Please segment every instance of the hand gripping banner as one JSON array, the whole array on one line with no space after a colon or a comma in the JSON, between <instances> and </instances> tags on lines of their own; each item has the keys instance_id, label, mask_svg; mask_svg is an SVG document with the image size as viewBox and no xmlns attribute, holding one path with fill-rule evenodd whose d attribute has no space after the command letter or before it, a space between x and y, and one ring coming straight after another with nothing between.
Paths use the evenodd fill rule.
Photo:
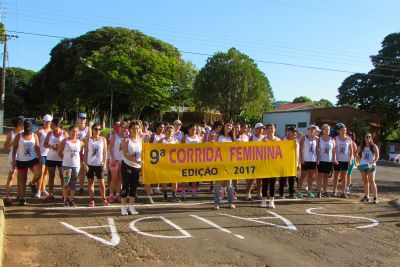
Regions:
<instances>
[{"instance_id":1,"label":"hand gripping banner","mask_svg":"<svg viewBox=\"0 0 400 267\"><path fill-rule=\"evenodd\" d=\"M184 144L144 144L143 149L143 182L146 184L152 184L182 182L194 182L260 178L287 177L296 175L296 145L295 141L271 141L267 142L242 142L220 143Z\"/></svg>"}]
</instances>

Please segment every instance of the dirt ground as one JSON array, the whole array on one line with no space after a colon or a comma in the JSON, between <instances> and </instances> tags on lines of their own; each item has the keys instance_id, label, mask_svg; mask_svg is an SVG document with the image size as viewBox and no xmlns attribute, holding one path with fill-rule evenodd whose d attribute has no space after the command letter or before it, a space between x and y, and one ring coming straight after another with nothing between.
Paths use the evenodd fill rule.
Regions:
<instances>
[{"instance_id":1,"label":"dirt ground","mask_svg":"<svg viewBox=\"0 0 400 267\"><path fill-rule=\"evenodd\" d=\"M393 201L399 196L400 186L400 168L378 167L377 177L380 194L380 203L376 205L361 203L362 183L357 170L353 178L356 185L350 199L330 198L326 199L276 200L276 209L261 209L258 201L247 202L239 200L244 196L240 193L237 208L233 210L224 207L217 211L212 210L212 195L206 192L209 185L203 184L200 200L189 200L182 203L162 203L160 195L155 198L157 204L151 205L144 204L144 199L140 199L137 208L139 215L131 216L121 216L118 204L105 208L99 205L94 208L87 208L88 198L84 196L77 199L77 208L63 208L60 197L52 205L37 199L28 199L28 206L14 206L6 208L6 234L4 266L312 266L316 265L335 266L398 266L400 261L400 208ZM0 155L1 192L3 196L7 169L5 153Z\"/></svg>"}]
</instances>

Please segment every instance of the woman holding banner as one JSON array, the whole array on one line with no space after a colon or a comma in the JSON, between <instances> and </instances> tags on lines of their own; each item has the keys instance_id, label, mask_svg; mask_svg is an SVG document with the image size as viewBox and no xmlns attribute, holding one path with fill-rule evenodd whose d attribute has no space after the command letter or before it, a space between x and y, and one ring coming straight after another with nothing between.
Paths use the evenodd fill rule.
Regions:
<instances>
[{"instance_id":1,"label":"woman holding banner","mask_svg":"<svg viewBox=\"0 0 400 267\"><path fill-rule=\"evenodd\" d=\"M142 146L143 140L140 135L141 128L141 124L138 120L134 120L129 123L128 129L130 133L129 137L125 138L122 142L123 159L121 165L122 184L121 197L121 204L122 202L121 213L123 215L127 215L129 214L134 215L138 214L133 205L135 201L137 193L137 188L139 184L139 180L142 163ZM126 205L126 200L129 195L129 206Z\"/></svg>"},{"instance_id":2,"label":"woman holding banner","mask_svg":"<svg viewBox=\"0 0 400 267\"><path fill-rule=\"evenodd\" d=\"M221 190L225 190L226 189L221 189L221 187L227 187L227 191L229 208L234 209L235 205L233 204L234 198L234 188L232 184L232 180L228 180L224 181L218 181L214 182L214 209L219 210L220 202L220 198ZM223 126L222 134L218 135L217 142L232 142L236 141L236 138L235 131L231 122L226 122Z\"/></svg>"},{"instance_id":3,"label":"woman holding banner","mask_svg":"<svg viewBox=\"0 0 400 267\"><path fill-rule=\"evenodd\" d=\"M220 133L223 128L223 123L220 121L216 121L213 125L210 131L209 131L205 137L205 142L215 142ZM210 190L208 191L212 192L213 190L213 182L210 182Z\"/></svg>"},{"instance_id":4,"label":"woman holding banner","mask_svg":"<svg viewBox=\"0 0 400 267\"><path fill-rule=\"evenodd\" d=\"M270 199L268 207L274 209L275 207L274 201L275 195L275 187L277 178L273 177L275 178L263 178L262 181L262 200L261 207L263 208L267 207L267 202L266 204L267 197L268 187L269 189L269 197ZM275 124L271 123L270 123L265 126L266 128L266 135L263 140L264 141L280 141L281 139L275 135L276 133L276 128Z\"/></svg>"},{"instance_id":5,"label":"woman holding banner","mask_svg":"<svg viewBox=\"0 0 400 267\"><path fill-rule=\"evenodd\" d=\"M158 143L167 144L178 144L179 142L174 135L174 126L170 125L169 124L166 128L164 137L160 139ZM180 202L176 195L177 187L177 183L171 183L172 198L172 202ZM162 184L162 188L163 194L164 195L163 200L164 202L168 201L168 197L167 184Z\"/></svg>"},{"instance_id":6,"label":"woman holding banner","mask_svg":"<svg viewBox=\"0 0 400 267\"><path fill-rule=\"evenodd\" d=\"M190 124L188 130L188 134L184 135L182 139L182 143L185 144L197 144L202 142L201 138L198 134L198 131L199 125L194 124ZM191 186L192 196L193 199L198 199L197 193L198 185L199 187L199 182L192 182L188 185ZM181 184L182 190L182 199L185 199L185 196L186 184Z\"/></svg>"},{"instance_id":7,"label":"woman holding banner","mask_svg":"<svg viewBox=\"0 0 400 267\"><path fill-rule=\"evenodd\" d=\"M160 140L165 137L164 132L165 127L164 123L160 122L159 122L154 126L156 126L155 130L151 136L149 142L150 143L159 143ZM162 194L162 193L158 184L157 186L154 191L155 191L156 194ZM152 200L150 202L152 205Z\"/></svg>"}]
</instances>

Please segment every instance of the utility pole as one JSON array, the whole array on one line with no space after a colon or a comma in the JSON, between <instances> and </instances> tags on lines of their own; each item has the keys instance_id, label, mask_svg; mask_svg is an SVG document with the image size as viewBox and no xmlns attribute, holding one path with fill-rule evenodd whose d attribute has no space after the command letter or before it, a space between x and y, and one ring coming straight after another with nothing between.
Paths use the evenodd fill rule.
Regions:
<instances>
[{"instance_id":1,"label":"utility pole","mask_svg":"<svg viewBox=\"0 0 400 267\"><path fill-rule=\"evenodd\" d=\"M6 71L7 55L7 41L13 39L18 38L18 36L14 35L9 35L5 34L3 42L4 46L3 59L3 66L1 75L0 94L0 134L3 134L4 120L4 109L5 91Z\"/></svg>"}]
</instances>

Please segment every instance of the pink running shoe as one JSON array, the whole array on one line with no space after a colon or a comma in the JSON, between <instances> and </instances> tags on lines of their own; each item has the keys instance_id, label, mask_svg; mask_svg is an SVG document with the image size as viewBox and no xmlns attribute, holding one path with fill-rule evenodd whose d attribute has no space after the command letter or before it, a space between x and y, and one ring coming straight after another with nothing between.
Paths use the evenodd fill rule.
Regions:
<instances>
[{"instance_id":1,"label":"pink running shoe","mask_svg":"<svg viewBox=\"0 0 400 267\"><path fill-rule=\"evenodd\" d=\"M103 206L109 206L109 202L105 199L103 201Z\"/></svg>"},{"instance_id":2,"label":"pink running shoe","mask_svg":"<svg viewBox=\"0 0 400 267\"><path fill-rule=\"evenodd\" d=\"M90 200L89 205L89 207L94 207L95 205L95 204L94 200Z\"/></svg>"}]
</instances>

